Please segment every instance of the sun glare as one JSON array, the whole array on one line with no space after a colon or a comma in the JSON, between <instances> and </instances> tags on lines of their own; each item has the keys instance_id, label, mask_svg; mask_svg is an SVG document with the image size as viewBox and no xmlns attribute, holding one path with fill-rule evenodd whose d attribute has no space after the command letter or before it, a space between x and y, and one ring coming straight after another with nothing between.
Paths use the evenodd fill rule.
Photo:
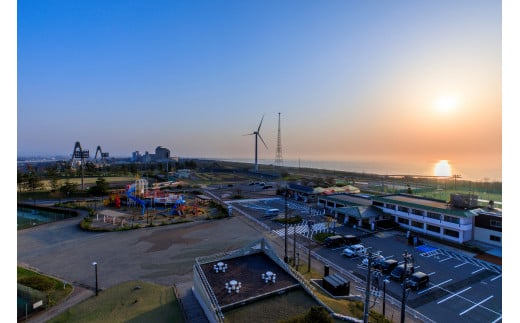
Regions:
<instances>
[{"instance_id":1,"label":"sun glare","mask_svg":"<svg viewBox=\"0 0 520 323\"><path fill-rule=\"evenodd\" d=\"M445 96L437 99L435 103L436 108L441 111L446 112L453 110L457 105L458 104L457 100L453 97L449 96Z\"/></svg>"},{"instance_id":2,"label":"sun glare","mask_svg":"<svg viewBox=\"0 0 520 323\"><path fill-rule=\"evenodd\" d=\"M451 167L448 162L447 160L441 160L435 164L434 175L437 176L451 176Z\"/></svg>"}]
</instances>

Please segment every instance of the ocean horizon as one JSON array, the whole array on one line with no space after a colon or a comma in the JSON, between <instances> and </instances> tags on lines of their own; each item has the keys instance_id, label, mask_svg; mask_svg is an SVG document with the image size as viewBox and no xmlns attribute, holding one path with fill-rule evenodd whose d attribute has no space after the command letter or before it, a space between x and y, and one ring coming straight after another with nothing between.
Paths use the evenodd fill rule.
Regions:
<instances>
[{"instance_id":1,"label":"ocean horizon","mask_svg":"<svg viewBox=\"0 0 520 323\"><path fill-rule=\"evenodd\" d=\"M321 169L359 173L386 175L435 176L434 172L435 166L439 161L427 163L409 163L395 162L355 161L336 161L297 159L289 159L283 161L283 166L290 167ZM501 169L491 169L485 166L480 167L474 164L468 165L459 165L457 164L455 168L452 164L452 171L451 175L459 174L461 180L475 181L479 182L483 181L492 182L502 182L502 174ZM228 159L218 158L213 158L216 160L254 164L254 160L247 158L232 158ZM274 165L274 159L259 159L258 163L262 165Z\"/></svg>"}]
</instances>

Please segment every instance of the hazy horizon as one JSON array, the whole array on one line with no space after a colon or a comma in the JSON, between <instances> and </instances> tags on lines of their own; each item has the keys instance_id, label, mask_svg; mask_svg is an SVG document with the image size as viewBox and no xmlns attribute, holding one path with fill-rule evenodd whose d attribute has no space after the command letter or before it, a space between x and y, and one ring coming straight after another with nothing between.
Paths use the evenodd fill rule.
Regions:
<instances>
[{"instance_id":1,"label":"hazy horizon","mask_svg":"<svg viewBox=\"0 0 520 323\"><path fill-rule=\"evenodd\" d=\"M449 161L452 173L467 173L470 166L489 171L490 176L483 174L477 179L502 177L502 1L470 0L423 2L402 0L364 2L342 1L311 2L249 1L203 1L180 3L168 1L119 3L106 1L66 2L43 1L18 3L17 27L17 155L70 155L77 140L94 155L97 145L112 156L128 156L134 151L153 153L157 145L170 149L173 156L224 159L254 159L254 136L243 136L257 130L263 116L260 132L269 149L259 142L258 157L263 160L275 159L278 130L278 113L281 113L281 140L284 159L341 162L371 161L375 163L399 162L428 167L443 160Z\"/></svg>"}]
</instances>

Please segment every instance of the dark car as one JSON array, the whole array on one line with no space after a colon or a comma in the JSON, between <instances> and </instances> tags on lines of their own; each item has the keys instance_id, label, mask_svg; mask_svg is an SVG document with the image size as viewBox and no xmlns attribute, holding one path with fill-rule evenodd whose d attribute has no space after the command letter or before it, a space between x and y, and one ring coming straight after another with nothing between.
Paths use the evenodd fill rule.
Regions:
<instances>
[{"instance_id":1,"label":"dark car","mask_svg":"<svg viewBox=\"0 0 520 323\"><path fill-rule=\"evenodd\" d=\"M352 235L345 235L344 238L344 244L348 246L356 244L360 244L361 243L361 239L359 237Z\"/></svg>"},{"instance_id":2,"label":"dark car","mask_svg":"<svg viewBox=\"0 0 520 323\"><path fill-rule=\"evenodd\" d=\"M429 281L429 275L422 272L416 272L411 275L407 281L407 287L411 288L413 290L418 290L428 285Z\"/></svg>"},{"instance_id":3,"label":"dark car","mask_svg":"<svg viewBox=\"0 0 520 323\"><path fill-rule=\"evenodd\" d=\"M405 270L404 264L399 264L401 265L396 266L391 272L390 277L394 280L403 282L403 273ZM412 264L407 264L406 276L408 276L414 272L414 269Z\"/></svg>"},{"instance_id":4,"label":"dark car","mask_svg":"<svg viewBox=\"0 0 520 323\"><path fill-rule=\"evenodd\" d=\"M379 259L374 262L373 267L375 269L379 270L384 274L388 274L392 272L398 264L398 261L394 259Z\"/></svg>"},{"instance_id":5,"label":"dark car","mask_svg":"<svg viewBox=\"0 0 520 323\"><path fill-rule=\"evenodd\" d=\"M342 246L345 244L345 240L343 236L339 235L328 236L324 241L324 245L330 248L333 248Z\"/></svg>"}]
</instances>

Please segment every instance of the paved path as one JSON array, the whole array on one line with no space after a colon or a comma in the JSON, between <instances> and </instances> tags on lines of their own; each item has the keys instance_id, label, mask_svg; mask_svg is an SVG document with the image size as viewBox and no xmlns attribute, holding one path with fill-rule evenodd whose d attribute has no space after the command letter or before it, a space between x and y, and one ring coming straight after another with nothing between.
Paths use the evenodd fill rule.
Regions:
<instances>
[{"instance_id":1,"label":"paved path","mask_svg":"<svg viewBox=\"0 0 520 323\"><path fill-rule=\"evenodd\" d=\"M62 313L71 307L82 302L95 294L92 290L88 289L78 286L74 286L73 292L63 301L53 306L49 309L35 315L30 318L27 322L32 323L43 323Z\"/></svg>"}]
</instances>

